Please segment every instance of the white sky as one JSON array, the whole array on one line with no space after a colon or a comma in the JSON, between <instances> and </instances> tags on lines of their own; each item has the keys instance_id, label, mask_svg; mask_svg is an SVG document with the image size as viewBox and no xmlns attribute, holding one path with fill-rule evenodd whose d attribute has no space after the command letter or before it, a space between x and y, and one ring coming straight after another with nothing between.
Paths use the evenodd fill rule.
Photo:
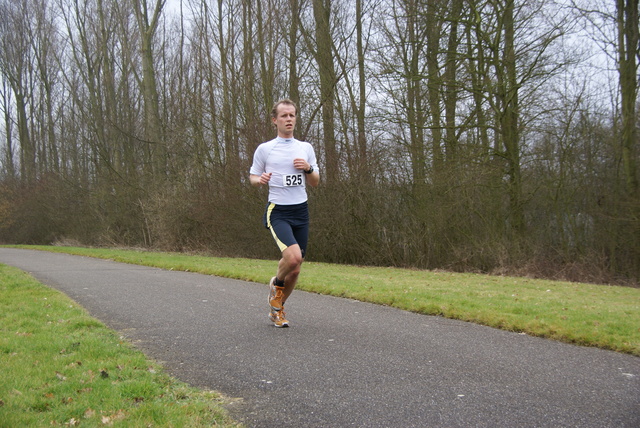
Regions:
<instances>
[{"instance_id":1,"label":"white sky","mask_svg":"<svg viewBox=\"0 0 640 428\"><path fill-rule=\"evenodd\" d=\"M166 0L165 9L165 11L171 14L175 13L175 14L179 13L180 7L180 1L182 0Z\"/></svg>"}]
</instances>

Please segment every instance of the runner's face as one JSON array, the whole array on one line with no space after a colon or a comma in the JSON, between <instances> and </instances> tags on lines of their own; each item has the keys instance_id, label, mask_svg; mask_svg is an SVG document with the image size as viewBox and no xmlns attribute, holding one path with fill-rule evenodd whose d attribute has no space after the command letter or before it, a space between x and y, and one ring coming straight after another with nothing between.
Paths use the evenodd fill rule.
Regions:
<instances>
[{"instance_id":1,"label":"runner's face","mask_svg":"<svg viewBox=\"0 0 640 428\"><path fill-rule=\"evenodd\" d=\"M277 129L278 135L282 137L292 137L296 122L296 110L294 106L287 104L282 104L278 106L276 118L272 119Z\"/></svg>"}]
</instances>

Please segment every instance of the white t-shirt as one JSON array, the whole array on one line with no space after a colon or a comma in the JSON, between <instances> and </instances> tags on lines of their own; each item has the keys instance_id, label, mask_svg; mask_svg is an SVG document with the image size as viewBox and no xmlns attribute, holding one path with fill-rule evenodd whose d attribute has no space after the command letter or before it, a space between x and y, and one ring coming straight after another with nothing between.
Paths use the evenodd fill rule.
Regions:
<instances>
[{"instance_id":1,"label":"white t-shirt","mask_svg":"<svg viewBox=\"0 0 640 428\"><path fill-rule=\"evenodd\" d=\"M252 165L250 170L250 174L259 176L263 173L273 173L269 182L269 202L279 205L295 205L307 201L306 184L306 174L301 170L294 168L293 161L297 158L302 158L317 171L318 167L314 150L311 144L297 140L293 138L288 139L277 137L272 140L259 145L255 152Z\"/></svg>"}]
</instances>

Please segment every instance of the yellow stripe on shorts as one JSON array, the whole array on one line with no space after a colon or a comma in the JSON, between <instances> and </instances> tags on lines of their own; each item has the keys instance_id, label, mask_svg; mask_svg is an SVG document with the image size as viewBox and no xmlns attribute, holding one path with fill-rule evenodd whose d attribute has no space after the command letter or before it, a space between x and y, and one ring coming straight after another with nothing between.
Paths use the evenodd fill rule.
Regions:
<instances>
[{"instance_id":1,"label":"yellow stripe on shorts","mask_svg":"<svg viewBox=\"0 0 640 428\"><path fill-rule=\"evenodd\" d=\"M271 222L270 220L271 214L276 205L274 203L270 203L267 209L267 225L272 234L273 237L281 252L285 250L288 247L281 241L280 241L274 230L271 226Z\"/></svg>"}]
</instances>

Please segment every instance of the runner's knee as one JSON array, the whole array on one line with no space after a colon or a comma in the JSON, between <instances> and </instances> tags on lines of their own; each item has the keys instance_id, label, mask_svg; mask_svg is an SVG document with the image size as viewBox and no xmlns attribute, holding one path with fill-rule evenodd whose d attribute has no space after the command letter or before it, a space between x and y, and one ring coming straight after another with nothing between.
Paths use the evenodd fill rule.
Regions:
<instances>
[{"instance_id":1,"label":"runner's knee","mask_svg":"<svg viewBox=\"0 0 640 428\"><path fill-rule=\"evenodd\" d=\"M301 265L303 261L303 258L299 247L296 248L290 247L283 252L283 257L285 261L292 271L295 270L299 271Z\"/></svg>"}]
</instances>

